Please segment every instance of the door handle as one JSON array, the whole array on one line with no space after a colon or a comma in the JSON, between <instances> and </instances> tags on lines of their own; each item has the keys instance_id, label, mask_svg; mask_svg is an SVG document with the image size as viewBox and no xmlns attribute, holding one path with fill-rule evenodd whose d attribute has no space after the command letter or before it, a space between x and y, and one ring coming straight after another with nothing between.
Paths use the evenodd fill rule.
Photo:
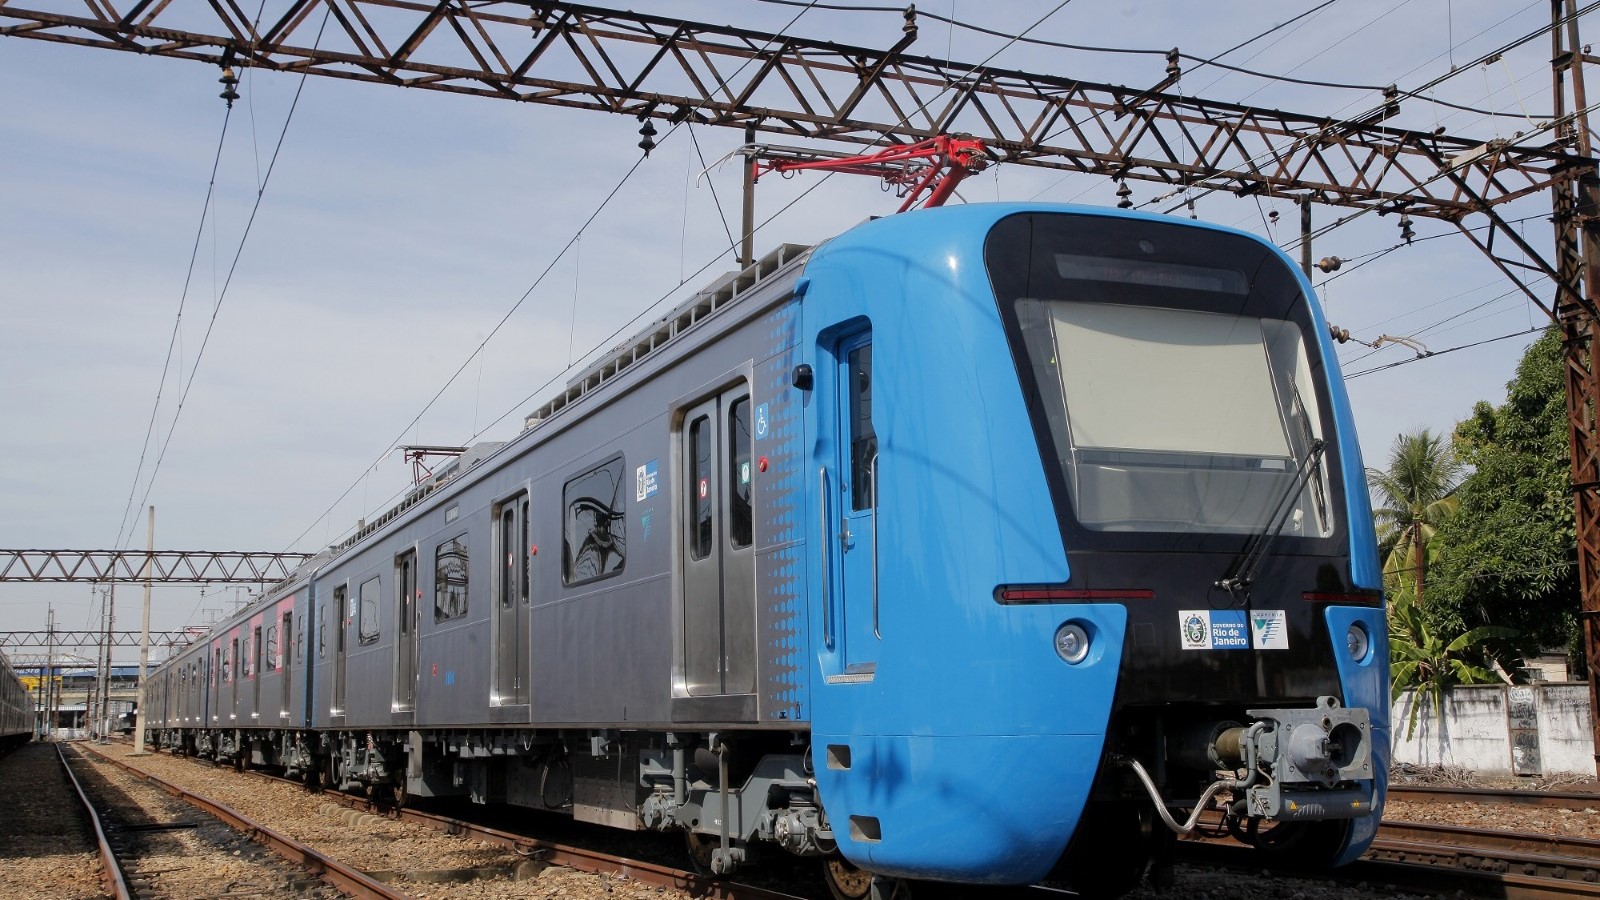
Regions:
<instances>
[{"instance_id":1,"label":"door handle","mask_svg":"<svg viewBox=\"0 0 1600 900\"><path fill-rule=\"evenodd\" d=\"M871 542L871 569L872 623L875 637L881 640L882 636L879 627L879 608L878 545L879 541L877 512L879 499L878 492L878 456L875 452L871 459L869 473L871 488L871 509L870 518L872 529Z\"/></svg>"},{"instance_id":2,"label":"door handle","mask_svg":"<svg viewBox=\"0 0 1600 900\"><path fill-rule=\"evenodd\" d=\"M830 649L834 647L831 607L830 555L831 551L829 536L829 497L827 471L823 465L818 471L819 485L819 519L820 539L818 548L821 559L821 571L820 594L822 598L823 614L823 634L825 646Z\"/></svg>"}]
</instances>

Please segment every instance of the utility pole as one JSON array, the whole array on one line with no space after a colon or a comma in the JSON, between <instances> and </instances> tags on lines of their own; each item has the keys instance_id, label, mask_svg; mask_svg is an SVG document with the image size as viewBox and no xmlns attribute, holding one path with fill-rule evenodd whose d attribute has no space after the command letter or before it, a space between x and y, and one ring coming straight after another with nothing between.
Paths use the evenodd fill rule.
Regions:
<instances>
[{"instance_id":1,"label":"utility pole","mask_svg":"<svg viewBox=\"0 0 1600 900\"><path fill-rule=\"evenodd\" d=\"M53 739L54 725L53 707L55 698L55 692L53 684L55 676L54 651L54 614L53 607L47 607L47 638L46 671L42 684L44 691L45 731L44 737L47 741Z\"/></svg>"},{"instance_id":2,"label":"utility pole","mask_svg":"<svg viewBox=\"0 0 1600 900\"><path fill-rule=\"evenodd\" d=\"M757 168L757 159L752 153L745 160L743 187L742 222L742 237L739 261L740 268L752 265L754 261L753 245L755 188ZM756 128L753 123L746 125L744 132L745 143L748 148L755 143Z\"/></svg>"},{"instance_id":3,"label":"utility pole","mask_svg":"<svg viewBox=\"0 0 1600 900\"><path fill-rule=\"evenodd\" d=\"M149 641L154 543L155 509L152 504L148 507L147 528L147 550L149 554L145 564L141 646L138 682L136 693L136 741L133 756L145 755L146 725L146 682L149 654Z\"/></svg>"},{"instance_id":4,"label":"utility pole","mask_svg":"<svg viewBox=\"0 0 1600 900\"><path fill-rule=\"evenodd\" d=\"M105 688L102 694L102 703L99 712L102 740L109 740L110 722L110 692L113 679L113 632L115 620L115 590L116 582L111 583L108 594L106 624L104 646L105 674Z\"/></svg>"}]
</instances>

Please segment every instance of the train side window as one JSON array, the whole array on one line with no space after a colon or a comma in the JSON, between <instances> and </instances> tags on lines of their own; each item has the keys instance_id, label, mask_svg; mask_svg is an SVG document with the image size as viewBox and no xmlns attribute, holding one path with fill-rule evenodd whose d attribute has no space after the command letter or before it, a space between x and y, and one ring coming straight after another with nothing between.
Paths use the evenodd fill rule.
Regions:
<instances>
[{"instance_id":1,"label":"train side window","mask_svg":"<svg viewBox=\"0 0 1600 900\"><path fill-rule=\"evenodd\" d=\"M693 518L693 527L691 535L691 558L695 560L703 559L709 554L713 541L713 516L714 500L710 488L712 473L714 438L709 417L701 416L691 423L689 431L690 477L687 487L691 494L689 502Z\"/></svg>"},{"instance_id":2,"label":"train side window","mask_svg":"<svg viewBox=\"0 0 1600 900\"><path fill-rule=\"evenodd\" d=\"M380 578L376 576L360 584L359 594L358 641L364 645L374 643L380 638L379 618L380 614Z\"/></svg>"},{"instance_id":3,"label":"train side window","mask_svg":"<svg viewBox=\"0 0 1600 900\"><path fill-rule=\"evenodd\" d=\"M270 624L266 629L264 650L266 671L272 672L278 668L277 661L279 642L278 626Z\"/></svg>"},{"instance_id":4,"label":"train side window","mask_svg":"<svg viewBox=\"0 0 1600 900\"><path fill-rule=\"evenodd\" d=\"M232 682L232 674L231 670L232 662L232 641L230 645L223 648L221 652L221 664L220 669L221 673L222 683L227 684Z\"/></svg>"},{"instance_id":5,"label":"train side window","mask_svg":"<svg viewBox=\"0 0 1600 900\"><path fill-rule=\"evenodd\" d=\"M872 345L868 342L848 352L849 387L849 418L850 432L852 509L858 511L871 508L874 504L872 493L872 468L877 452L877 440L872 421Z\"/></svg>"},{"instance_id":6,"label":"train side window","mask_svg":"<svg viewBox=\"0 0 1600 900\"><path fill-rule=\"evenodd\" d=\"M750 421L750 397L744 396L736 400L729 408L727 428L729 457L728 477L730 482L729 495L729 539L734 548L750 547L753 538L752 515L752 451Z\"/></svg>"},{"instance_id":7,"label":"train side window","mask_svg":"<svg viewBox=\"0 0 1600 900\"><path fill-rule=\"evenodd\" d=\"M467 534L464 533L439 545L436 550L435 591L435 623L442 622L464 615L468 609L468 561Z\"/></svg>"},{"instance_id":8,"label":"train side window","mask_svg":"<svg viewBox=\"0 0 1600 900\"><path fill-rule=\"evenodd\" d=\"M242 678L247 679L251 677L253 673L253 669L251 663L251 639L248 632L242 642L239 660L240 673Z\"/></svg>"},{"instance_id":9,"label":"train side window","mask_svg":"<svg viewBox=\"0 0 1600 900\"><path fill-rule=\"evenodd\" d=\"M327 648L327 619L328 603L319 604L317 628L318 643L317 648L317 655L319 659L325 659ZM345 588L341 586L334 589L333 598L333 603L336 608L342 610L345 599Z\"/></svg>"},{"instance_id":10,"label":"train side window","mask_svg":"<svg viewBox=\"0 0 1600 900\"><path fill-rule=\"evenodd\" d=\"M295 616L295 666L303 666L306 640L304 617L304 613L300 613Z\"/></svg>"},{"instance_id":11,"label":"train side window","mask_svg":"<svg viewBox=\"0 0 1600 900\"><path fill-rule=\"evenodd\" d=\"M563 493L564 524L563 535L563 583L568 586L576 586L620 573L624 567L626 551L625 522L624 460L620 455L566 482Z\"/></svg>"}]
</instances>

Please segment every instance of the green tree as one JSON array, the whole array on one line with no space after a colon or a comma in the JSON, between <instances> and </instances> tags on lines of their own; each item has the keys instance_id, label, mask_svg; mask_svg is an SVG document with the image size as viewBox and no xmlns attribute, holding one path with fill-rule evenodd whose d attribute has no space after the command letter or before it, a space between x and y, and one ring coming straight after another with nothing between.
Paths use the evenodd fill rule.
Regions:
<instances>
[{"instance_id":1,"label":"green tree","mask_svg":"<svg viewBox=\"0 0 1600 900\"><path fill-rule=\"evenodd\" d=\"M1409 688L1416 692L1408 717L1407 740L1414 735L1419 712L1425 701L1442 717L1444 689L1455 684L1493 683L1499 679L1483 662L1491 655L1485 648L1494 640L1515 637L1515 630L1496 626L1478 626L1459 633L1447 632L1433 624L1410 595L1404 594L1392 599L1388 612L1392 688L1394 698Z\"/></svg>"},{"instance_id":2,"label":"green tree","mask_svg":"<svg viewBox=\"0 0 1600 900\"><path fill-rule=\"evenodd\" d=\"M1549 328L1523 355L1502 406L1479 402L1468 419L1457 425L1455 441L1460 458L1474 468L1456 493L1460 513L1442 524L1437 534L1438 556L1426 615L1436 625L1447 630L1465 630L1487 625L1512 627L1521 633L1525 650L1567 645L1571 661L1581 666L1577 613L1579 600L1570 477L1570 447L1564 396L1564 363L1559 330Z\"/></svg>"},{"instance_id":3,"label":"green tree","mask_svg":"<svg viewBox=\"0 0 1600 900\"><path fill-rule=\"evenodd\" d=\"M1464 469L1450 445L1426 429L1396 437L1386 470L1368 469L1368 483L1375 496L1374 515L1381 552L1385 556L1384 577L1392 597L1408 592L1420 609L1424 602L1424 587L1430 562L1438 554L1432 545L1439 526L1455 513L1457 502L1453 494Z\"/></svg>"}]
</instances>

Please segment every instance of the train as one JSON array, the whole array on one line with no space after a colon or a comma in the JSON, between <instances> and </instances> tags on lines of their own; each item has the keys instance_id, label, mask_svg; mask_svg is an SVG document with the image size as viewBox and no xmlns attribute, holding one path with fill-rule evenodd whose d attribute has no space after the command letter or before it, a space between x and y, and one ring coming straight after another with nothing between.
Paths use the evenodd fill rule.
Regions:
<instances>
[{"instance_id":1,"label":"train","mask_svg":"<svg viewBox=\"0 0 1600 900\"><path fill-rule=\"evenodd\" d=\"M33 696L4 654L0 654L0 753L8 752L32 740L38 724L35 702Z\"/></svg>"},{"instance_id":2,"label":"train","mask_svg":"<svg viewBox=\"0 0 1600 900\"><path fill-rule=\"evenodd\" d=\"M1235 836L1282 860L1320 867L1350 862L1372 841L1386 791L1389 739L1388 642L1380 574L1360 451L1328 328L1308 280L1274 245L1240 230L1130 211L1050 204L968 204L870 220L814 247L787 245L720 279L600 358L530 414L513 440L472 446L382 514L154 669L147 708L155 746L244 766L276 766L313 784L406 802L432 796L510 805L624 829L680 832L696 865L725 876L771 849L820 860L829 889L840 898L884 897L903 880L1005 885L1051 879L1086 894L1117 896L1169 857L1174 838L1212 808Z\"/></svg>"}]
</instances>

